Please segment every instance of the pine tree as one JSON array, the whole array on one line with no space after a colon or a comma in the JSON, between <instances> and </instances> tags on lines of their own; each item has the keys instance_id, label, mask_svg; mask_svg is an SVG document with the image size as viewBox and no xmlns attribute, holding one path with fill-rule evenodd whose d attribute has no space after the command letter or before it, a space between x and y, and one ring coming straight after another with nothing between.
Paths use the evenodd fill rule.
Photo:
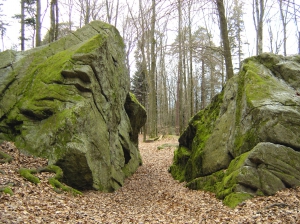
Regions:
<instances>
[{"instance_id":1,"label":"pine tree","mask_svg":"<svg viewBox=\"0 0 300 224\"><path fill-rule=\"evenodd\" d=\"M242 34L245 28L244 26L243 13L244 15L243 8L244 4L242 1L234 0L234 6L230 16L228 20L228 33L229 39L232 55L233 57L237 57L238 61L239 64L237 69L241 68L240 67L240 64L242 60L243 55L242 46L243 45L242 40Z\"/></svg>"},{"instance_id":2,"label":"pine tree","mask_svg":"<svg viewBox=\"0 0 300 224\"><path fill-rule=\"evenodd\" d=\"M145 106L146 102L147 86L145 73L143 71L142 67L139 62L137 65L137 70L134 75L131 81L131 91L133 92L140 103Z\"/></svg>"}]
</instances>

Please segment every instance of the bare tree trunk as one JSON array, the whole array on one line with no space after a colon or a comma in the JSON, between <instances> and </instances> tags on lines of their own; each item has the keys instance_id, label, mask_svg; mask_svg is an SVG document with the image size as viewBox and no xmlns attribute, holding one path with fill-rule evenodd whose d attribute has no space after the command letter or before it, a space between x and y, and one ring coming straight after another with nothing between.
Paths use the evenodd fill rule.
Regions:
<instances>
[{"instance_id":1,"label":"bare tree trunk","mask_svg":"<svg viewBox=\"0 0 300 224\"><path fill-rule=\"evenodd\" d=\"M178 16L179 14L178 23L178 52L179 56L178 63L178 68L177 87L177 92L176 111L176 126L178 129L176 132L178 135L181 134L183 128L182 125L182 17L181 0L178 0Z\"/></svg>"},{"instance_id":2,"label":"bare tree trunk","mask_svg":"<svg viewBox=\"0 0 300 224\"><path fill-rule=\"evenodd\" d=\"M72 29L72 14L73 4L73 0L68 0L68 4L67 5L69 9L68 10L68 19L69 31L73 30Z\"/></svg>"},{"instance_id":3,"label":"bare tree trunk","mask_svg":"<svg viewBox=\"0 0 300 224\"><path fill-rule=\"evenodd\" d=\"M186 115L189 115L190 113L189 109L190 110L188 102L189 102L188 97L188 93L187 89L188 89L187 83L188 67L187 65L188 63L187 51L185 43L186 43L186 38L185 31L183 31L182 40L183 45L182 48L182 57L183 55L182 64L183 68L182 69L183 86L182 95L183 98L182 103L182 108L185 108L185 112L183 113L182 111L182 125L181 123L182 128L181 133L184 131L184 127L188 126L187 125L187 120L188 120Z\"/></svg>"},{"instance_id":4,"label":"bare tree trunk","mask_svg":"<svg viewBox=\"0 0 300 224\"><path fill-rule=\"evenodd\" d=\"M25 49L25 0L21 0L21 51L24 51Z\"/></svg>"},{"instance_id":5,"label":"bare tree trunk","mask_svg":"<svg viewBox=\"0 0 300 224\"><path fill-rule=\"evenodd\" d=\"M142 71L145 75L145 79L144 81L145 83L148 78L149 74L148 73L146 60L145 47L145 23L143 15L144 15L142 2L143 1L139 0L139 18L141 27L140 48L142 56ZM149 115L146 117L148 117L147 121L144 126L143 129L143 140L145 143L146 139L148 126L149 120ZM148 91L147 82L146 87L146 92L144 95L144 100L146 109L148 112L148 99L147 95Z\"/></svg>"},{"instance_id":6,"label":"bare tree trunk","mask_svg":"<svg viewBox=\"0 0 300 224\"><path fill-rule=\"evenodd\" d=\"M258 38L257 36L258 42L258 52L256 53L261 54L263 51L263 24L264 8L264 0L260 0L260 11L258 27Z\"/></svg>"},{"instance_id":7,"label":"bare tree trunk","mask_svg":"<svg viewBox=\"0 0 300 224\"><path fill-rule=\"evenodd\" d=\"M49 42L53 42L54 40L54 35L55 19L55 12L54 8L55 6L54 4L55 0L52 0L50 4L50 23L49 38L50 38Z\"/></svg>"},{"instance_id":8,"label":"bare tree trunk","mask_svg":"<svg viewBox=\"0 0 300 224\"><path fill-rule=\"evenodd\" d=\"M115 18L115 22L114 26L117 27L117 23L119 11L119 0L117 0L116 13Z\"/></svg>"},{"instance_id":9,"label":"bare tree trunk","mask_svg":"<svg viewBox=\"0 0 300 224\"><path fill-rule=\"evenodd\" d=\"M300 32L298 32L298 53L300 56Z\"/></svg>"},{"instance_id":10,"label":"bare tree trunk","mask_svg":"<svg viewBox=\"0 0 300 224\"><path fill-rule=\"evenodd\" d=\"M193 49L192 34L192 30L191 13L191 7L192 3L191 1L188 10L188 16L189 24L188 28L189 46L189 97L190 103L189 101L190 107L190 112L189 116L192 117L194 113L193 103L194 105L193 96L193 90L194 86L193 81Z\"/></svg>"},{"instance_id":11,"label":"bare tree trunk","mask_svg":"<svg viewBox=\"0 0 300 224\"><path fill-rule=\"evenodd\" d=\"M86 0L85 11L85 15L84 19L85 17L84 23L85 25L89 24L90 20L90 16L91 12L90 14L91 7L90 0Z\"/></svg>"},{"instance_id":12,"label":"bare tree trunk","mask_svg":"<svg viewBox=\"0 0 300 224\"><path fill-rule=\"evenodd\" d=\"M40 0L36 0L36 39L35 37L36 41L36 45L35 46L37 47L41 45L41 4Z\"/></svg>"},{"instance_id":13,"label":"bare tree trunk","mask_svg":"<svg viewBox=\"0 0 300 224\"><path fill-rule=\"evenodd\" d=\"M293 16L294 21L296 29L296 35L298 39L298 54L300 54L300 32L298 26L298 11L299 11L296 7L296 3L295 1L297 0L292 0L293 10L294 11Z\"/></svg>"},{"instance_id":14,"label":"bare tree trunk","mask_svg":"<svg viewBox=\"0 0 300 224\"><path fill-rule=\"evenodd\" d=\"M107 21L109 23L111 23L111 17L112 17L109 4L108 0L106 0L106 7Z\"/></svg>"},{"instance_id":15,"label":"bare tree trunk","mask_svg":"<svg viewBox=\"0 0 300 224\"><path fill-rule=\"evenodd\" d=\"M262 53L263 51L263 25L264 11L265 9L264 4L264 0L253 0L253 19L256 31L256 53L257 55Z\"/></svg>"},{"instance_id":16,"label":"bare tree trunk","mask_svg":"<svg viewBox=\"0 0 300 224\"><path fill-rule=\"evenodd\" d=\"M58 4L58 0L56 0L55 3L55 10L56 8L55 13L56 13L55 20L55 34L54 36L55 40L58 40L59 26L59 11Z\"/></svg>"},{"instance_id":17,"label":"bare tree trunk","mask_svg":"<svg viewBox=\"0 0 300 224\"><path fill-rule=\"evenodd\" d=\"M225 80L224 69L224 58L222 54L221 56L221 60L222 58L221 63L221 69L222 83L222 88L225 84Z\"/></svg>"},{"instance_id":18,"label":"bare tree trunk","mask_svg":"<svg viewBox=\"0 0 300 224\"><path fill-rule=\"evenodd\" d=\"M205 85L206 81L205 80L205 64L204 59L201 59L202 65L201 80L201 92L200 90L201 94L201 101L200 106L201 104L201 109L204 109L206 104L206 93L205 88L206 90Z\"/></svg>"},{"instance_id":19,"label":"bare tree trunk","mask_svg":"<svg viewBox=\"0 0 300 224\"><path fill-rule=\"evenodd\" d=\"M149 73L150 79L149 99L150 119L150 124L149 122L150 128L150 137L156 137L157 135L157 107L156 103L157 95L155 83L156 60L155 45L156 45L155 36L155 28L156 16L156 12L155 7L156 9L156 4L155 0L152 0L152 9L151 26L150 35L151 41L150 58L151 56L150 75Z\"/></svg>"},{"instance_id":20,"label":"bare tree trunk","mask_svg":"<svg viewBox=\"0 0 300 224\"><path fill-rule=\"evenodd\" d=\"M233 67L231 53L231 52L228 35L227 22L225 15L225 10L223 2L223 0L217 0L217 8L219 17L221 33L223 45L225 62L227 77L226 75L227 80L234 76Z\"/></svg>"},{"instance_id":21,"label":"bare tree trunk","mask_svg":"<svg viewBox=\"0 0 300 224\"><path fill-rule=\"evenodd\" d=\"M270 52L273 53L274 53L273 44L273 33L272 29L271 24L270 25L268 21L267 20L268 28L269 40L270 48Z\"/></svg>"},{"instance_id":22,"label":"bare tree trunk","mask_svg":"<svg viewBox=\"0 0 300 224\"><path fill-rule=\"evenodd\" d=\"M215 94L215 89L214 74L215 76L214 72L214 68L210 60L209 64L210 62L210 101L211 101Z\"/></svg>"},{"instance_id":23,"label":"bare tree trunk","mask_svg":"<svg viewBox=\"0 0 300 224\"><path fill-rule=\"evenodd\" d=\"M287 40L287 25L289 21L287 17L288 17L288 9L290 6L290 0L288 0L284 1L286 5L286 8L284 12L283 7L283 0L278 0L279 4L280 15L283 28L283 46L284 56L288 55L287 54L287 44L286 46Z\"/></svg>"},{"instance_id":24,"label":"bare tree trunk","mask_svg":"<svg viewBox=\"0 0 300 224\"><path fill-rule=\"evenodd\" d=\"M49 42L52 42L58 39L58 4L57 0L51 0L50 7L50 23L49 38L50 38Z\"/></svg>"}]
</instances>

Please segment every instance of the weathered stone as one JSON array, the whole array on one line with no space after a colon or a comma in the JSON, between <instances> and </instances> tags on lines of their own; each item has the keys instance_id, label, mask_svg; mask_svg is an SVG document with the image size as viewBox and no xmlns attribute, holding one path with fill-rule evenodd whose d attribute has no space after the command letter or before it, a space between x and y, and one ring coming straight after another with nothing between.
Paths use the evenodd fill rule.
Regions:
<instances>
[{"instance_id":1,"label":"weathered stone","mask_svg":"<svg viewBox=\"0 0 300 224\"><path fill-rule=\"evenodd\" d=\"M298 91L300 87L300 56L285 57L272 54L262 54L262 55L244 60L240 73L229 80L221 93L215 97L211 104L193 117L185 131L179 139L179 148L174 155L174 161L170 169L173 177L181 181L188 181L187 186L194 189L201 189L213 191L218 197L223 199L226 204L235 206L239 202L254 195L270 195L281 189L300 185L298 167L300 163L300 144L300 99Z\"/></svg>"},{"instance_id":2,"label":"weathered stone","mask_svg":"<svg viewBox=\"0 0 300 224\"><path fill-rule=\"evenodd\" d=\"M110 192L122 186L124 179L133 173L141 163L141 159L137 143L137 136L139 128L145 123L146 115L144 110L129 92L130 80L125 64L125 57L123 41L118 32L113 26L98 21L94 21L75 32L51 44L23 52L6 51L0 54L0 139L14 141L18 147L31 154L49 159L49 164L55 164L61 167L64 172L64 181L71 186L78 188L90 188Z\"/></svg>"}]
</instances>

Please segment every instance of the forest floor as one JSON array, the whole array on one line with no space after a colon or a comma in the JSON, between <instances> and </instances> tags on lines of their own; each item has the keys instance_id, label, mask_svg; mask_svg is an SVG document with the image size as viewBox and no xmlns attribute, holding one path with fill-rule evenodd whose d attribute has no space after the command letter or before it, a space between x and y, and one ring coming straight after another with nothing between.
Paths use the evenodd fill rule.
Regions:
<instances>
[{"instance_id":1,"label":"forest floor","mask_svg":"<svg viewBox=\"0 0 300 224\"><path fill-rule=\"evenodd\" d=\"M215 198L214 194L202 191L189 190L185 186L172 178L168 170L173 158L174 146L165 147L158 151L158 147L164 144L177 144L177 138L169 137L158 141L144 143L140 142L139 146L143 161L143 165L139 167L135 174L126 180L123 187L113 193L103 193L95 191L86 191L80 196L74 196L69 193L57 194L48 183L47 178L53 174L45 173L37 174L42 182L36 185L23 179L17 171L20 167L35 168L47 165L47 161L30 157L20 154L13 144L6 142L0 146L0 150L12 155L15 159L10 163L0 164L0 170L5 172L0 174L0 187L12 183L13 195L0 193L0 223L130 223L300 223L300 188L284 190L273 196L265 197L256 197L241 204L234 209L224 206L221 201Z\"/></svg>"}]
</instances>

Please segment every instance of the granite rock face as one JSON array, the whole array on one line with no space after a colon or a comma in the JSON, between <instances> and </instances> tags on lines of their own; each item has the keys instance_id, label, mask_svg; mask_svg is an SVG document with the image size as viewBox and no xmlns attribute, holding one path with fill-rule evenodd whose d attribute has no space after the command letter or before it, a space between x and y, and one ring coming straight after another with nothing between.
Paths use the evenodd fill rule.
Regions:
<instances>
[{"instance_id":1,"label":"granite rock face","mask_svg":"<svg viewBox=\"0 0 300 224\"><path fill-rule=\"evenodd\" d=\"M146 120L146 112L133 95L129 93L130 81L125 62L124 43L117 30L111 25L98 21L94 21L75 32L50 44L24 52L5 51L0 54L0 139L14 141L17 147L33 155L48 158L50 164L56 164L64 170L64 182L79 189L95 189L107 192L114 191L123 185L124 179L132 174L142 162L138 148L138 131L144 124Z\"/></svg>"},{"instance_id":2,"label":"granite rock face","mask_svg":"<svg viewBox=\"0 0 300 224\"><path fill-rule=\"evenodd\" d=\"M270 195L286 187L300 186L299 166L300 159L300 56L285 57L266 53L258 56L246 59L239 74L230 79L220 94L215 97L210 105L196 114L191 121L179 140L179 147L174 156L174 161L169 170L175 179L187 182L187 186L193 189L202 189L212 191L229 206L233 207L242 201L257 195Z\"/></svg>"}]
</instances>

